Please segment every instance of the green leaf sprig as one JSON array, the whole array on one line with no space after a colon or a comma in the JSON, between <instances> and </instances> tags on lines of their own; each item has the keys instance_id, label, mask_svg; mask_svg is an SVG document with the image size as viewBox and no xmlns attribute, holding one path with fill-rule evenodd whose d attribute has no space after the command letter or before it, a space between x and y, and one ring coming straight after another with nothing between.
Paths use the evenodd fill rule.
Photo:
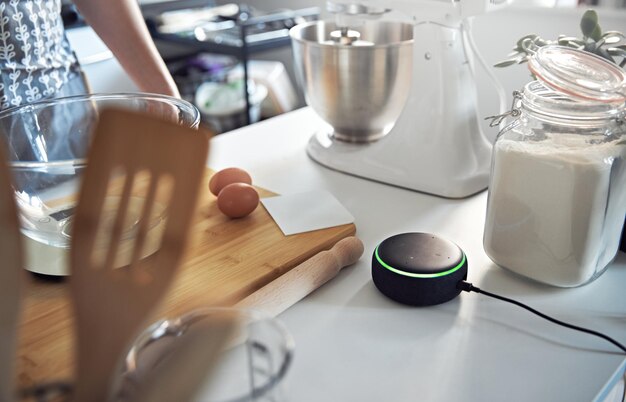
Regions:
<instances>
[{"instance_id":1,"label":"green leaf sprig","mask_svg":"<svg viewBox=\"0 0 626 402\"><path fill-rule=\"evenodd\" d=\"M587 10L581 19L580 23L580 27L583 37L580 38L561 35L555 40L547 40L542 38L535 34L526 35L518 40L512 52L508 55L506 59L494 65L494 67L506 67L515 64L521 64L527 62L529 59L540 47L553 44L584 50L593 53L610 61L618 65L624 69L626 65L626 36L622 33L618 31L608 31L603 33L598 21L598 16L595 10Z\"/></svg>"}]
</instances>

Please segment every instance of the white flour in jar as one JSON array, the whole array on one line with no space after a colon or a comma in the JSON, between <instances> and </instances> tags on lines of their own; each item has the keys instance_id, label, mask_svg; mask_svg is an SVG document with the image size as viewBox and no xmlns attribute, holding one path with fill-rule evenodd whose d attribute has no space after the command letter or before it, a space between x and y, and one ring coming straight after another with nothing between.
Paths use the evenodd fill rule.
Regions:
<instances>
[{"instance_id":1,"label":"white flour in jar","mask_svg":"<svg viewBox=\"0 0 626 402\"><path fill-rule=\"evenodd\" d=\"M555 134L542 141L517 141L502 139L496 142L495 157L488 203L484 242L485 250L494 262L515 272L542 282L558 286L579 286L595 278L612 260L616 254L626 209L626 145L624 139L590 145L588 136L565 134Z\"/></svg>"}]
</instances>

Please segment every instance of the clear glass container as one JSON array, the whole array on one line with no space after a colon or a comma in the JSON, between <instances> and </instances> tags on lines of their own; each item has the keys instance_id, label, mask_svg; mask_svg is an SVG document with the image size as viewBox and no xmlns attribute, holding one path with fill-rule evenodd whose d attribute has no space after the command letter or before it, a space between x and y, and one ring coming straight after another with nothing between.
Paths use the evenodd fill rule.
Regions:
<instances>
[{"instance_id":1,"label":"clear glass container","mask_svg":"<svg viewBox=\"0 0 626 402\"><path fill-rule=\"evenodd\" d=\"M489 257L500 266L537 281L560 287L575 287L591 282L605 270L617 254L626 208L626 73L610 63L588 53L567 48L549 47L539 51L528 66L539 80L526 84L510 114L517 118L500 132L494 146L484 237L484 248Z\"/></svg>"},{"instance_id":2,"label":"clear glass container","mask_svg":"<svg viewBox=\"0 0 626 402\"><path fill-rule=\"evenodd\" d=\"M137 390L141 389L156 370L163 370L162 366L172 355L179 352L180 348L197 328L210 328L212 324L229 315L236 317L236 329L231 339L218 352L217 365L211 370L206 366L207 375L204 384L192 400L200 402L276 402L286 401L285 388L285 377L291 365L295 344L292 336L281 321L262 312L250 309L209 307L195 310L176 318L157 321L146 329L134 342L125 360L125 364L116 394L115 402L125 402L135 400ZM184 367L178 367L179 371L189 370Z\"/></svg>"},{"instance_id":3,"label":"clear glass container","mask_svg":"<svg viewBox=\"0 0 626 402\"><path fill-rule=\"evenodd\" d=\"M171 389L161 382L154 383L155 378L168 380L170 376L178 379L201 367L200 377L202 381L193 398L175 399L198 402L279 402L287 400L286 377L292 363L295 345L292 335L281 321L260 311L233 307L208 307L194 310L178 317L160 320L150 325L136 338L125 358L122 370L117 377L108 402L129 402L150 397L140 392L146 385L171 396ZM215 342L217 338L211 338L211 328L222 319L235 316L235 328L229 338L217 351L217 360L206 364L197 359L184 365L181 360L172 359L178 352L189 358L190 350L186 348L191 336L194 347L201 346L204 338L192 337L208 335L207 342ZM74 384L68 380L36 384L19 390L17 397L19 402L71 402ZM206 353L200 352L199 357L210 357Z\"/></svg>"},{"instance_id":4,"label":"clear glass container","mask_svg":"<svg viewBox=\"0 0 626 402\"><path fill-rule=\"evenodd\" d=\"M50 275L68 275L67 258L70 245L74 209L91 141L91 135L101 112L108 108L126 109L150 114L156 117L172 121L186 127L197 128L200 121L199 111L189 102L163 95L143 93L113 93L109 94L93 94L51 99L12 108L0 112L0 140L4 143L11 170L26 254L25 268L36 273Z\"/></svg>"}]
</instances>

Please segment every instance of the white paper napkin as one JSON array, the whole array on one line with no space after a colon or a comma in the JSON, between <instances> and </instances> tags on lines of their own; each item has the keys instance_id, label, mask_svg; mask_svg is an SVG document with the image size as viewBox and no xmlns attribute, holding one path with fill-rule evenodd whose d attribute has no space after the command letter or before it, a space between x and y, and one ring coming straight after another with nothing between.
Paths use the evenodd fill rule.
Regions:
<instances>
[{"instance_id":1,"label":"white paper napkin","mask_svg":"<svg viewBox=\"0 0 626 402\"><path fill-rule=\"evenodd\" d=\"M354 222L354 218L350 213L329 191L319 190L313 191L293 194L283 195L260 199L263 205L278 225L281 230L286 236L294 234L316 230L352 223Z\"/></svg>"}]
</instances>

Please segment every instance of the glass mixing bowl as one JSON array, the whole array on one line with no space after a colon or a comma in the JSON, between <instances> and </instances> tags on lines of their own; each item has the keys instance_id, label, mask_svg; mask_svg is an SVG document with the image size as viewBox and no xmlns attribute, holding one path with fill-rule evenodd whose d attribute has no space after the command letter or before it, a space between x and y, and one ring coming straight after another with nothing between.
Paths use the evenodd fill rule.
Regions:
<instances>
[{"instance_id":1,"label":"glass mixing bowl","mask_svg":"<svg viewBox=\"0 0 626 402\"><path fill-rule=\"evenodd\" d=\"M0 113L0 140L4 141L9 165L13 174L13 181L26 252L26 268L37 273L56 275L67 274L66 254L70 244L71 223L82 173L86 165L86 158L91 140L91 135L99 114L103 109L115 107L149 113L196 129L201 118L198 110L188 102L167 96L152 94L93 94L53 99L8 109Z\"/></svg>"},{"instance_id":2,"label":"glass mixing bowl","mask_svg":"<svg viewBox=\"0 0 626 402\"><path fill-rule=\"evenodd\" d=\"M161 320L149 326L135 341L126 357L124 367L116 394L118 402L134 401L135 393L148 381L155 371L163 370L170 365L170 370L181 371L188 370L187 365L174 366L170 359L177 353L184 353L185 342L189 342L199 328L202 334L210 335L211 325L226 317L236 317L236 328L232 337L218 352L217 363L213 370L205 369L211 373L192 400L200 402L278 402L286 400L285 389L286 374L291 366L295 345L292 335L281 321L260 311L233 307L210 307L197 309L175 318ZM195 362L190 362L190 367L196 367ZM172 376L182 374L171 371Z\"/></svg>"}]
</instances>

